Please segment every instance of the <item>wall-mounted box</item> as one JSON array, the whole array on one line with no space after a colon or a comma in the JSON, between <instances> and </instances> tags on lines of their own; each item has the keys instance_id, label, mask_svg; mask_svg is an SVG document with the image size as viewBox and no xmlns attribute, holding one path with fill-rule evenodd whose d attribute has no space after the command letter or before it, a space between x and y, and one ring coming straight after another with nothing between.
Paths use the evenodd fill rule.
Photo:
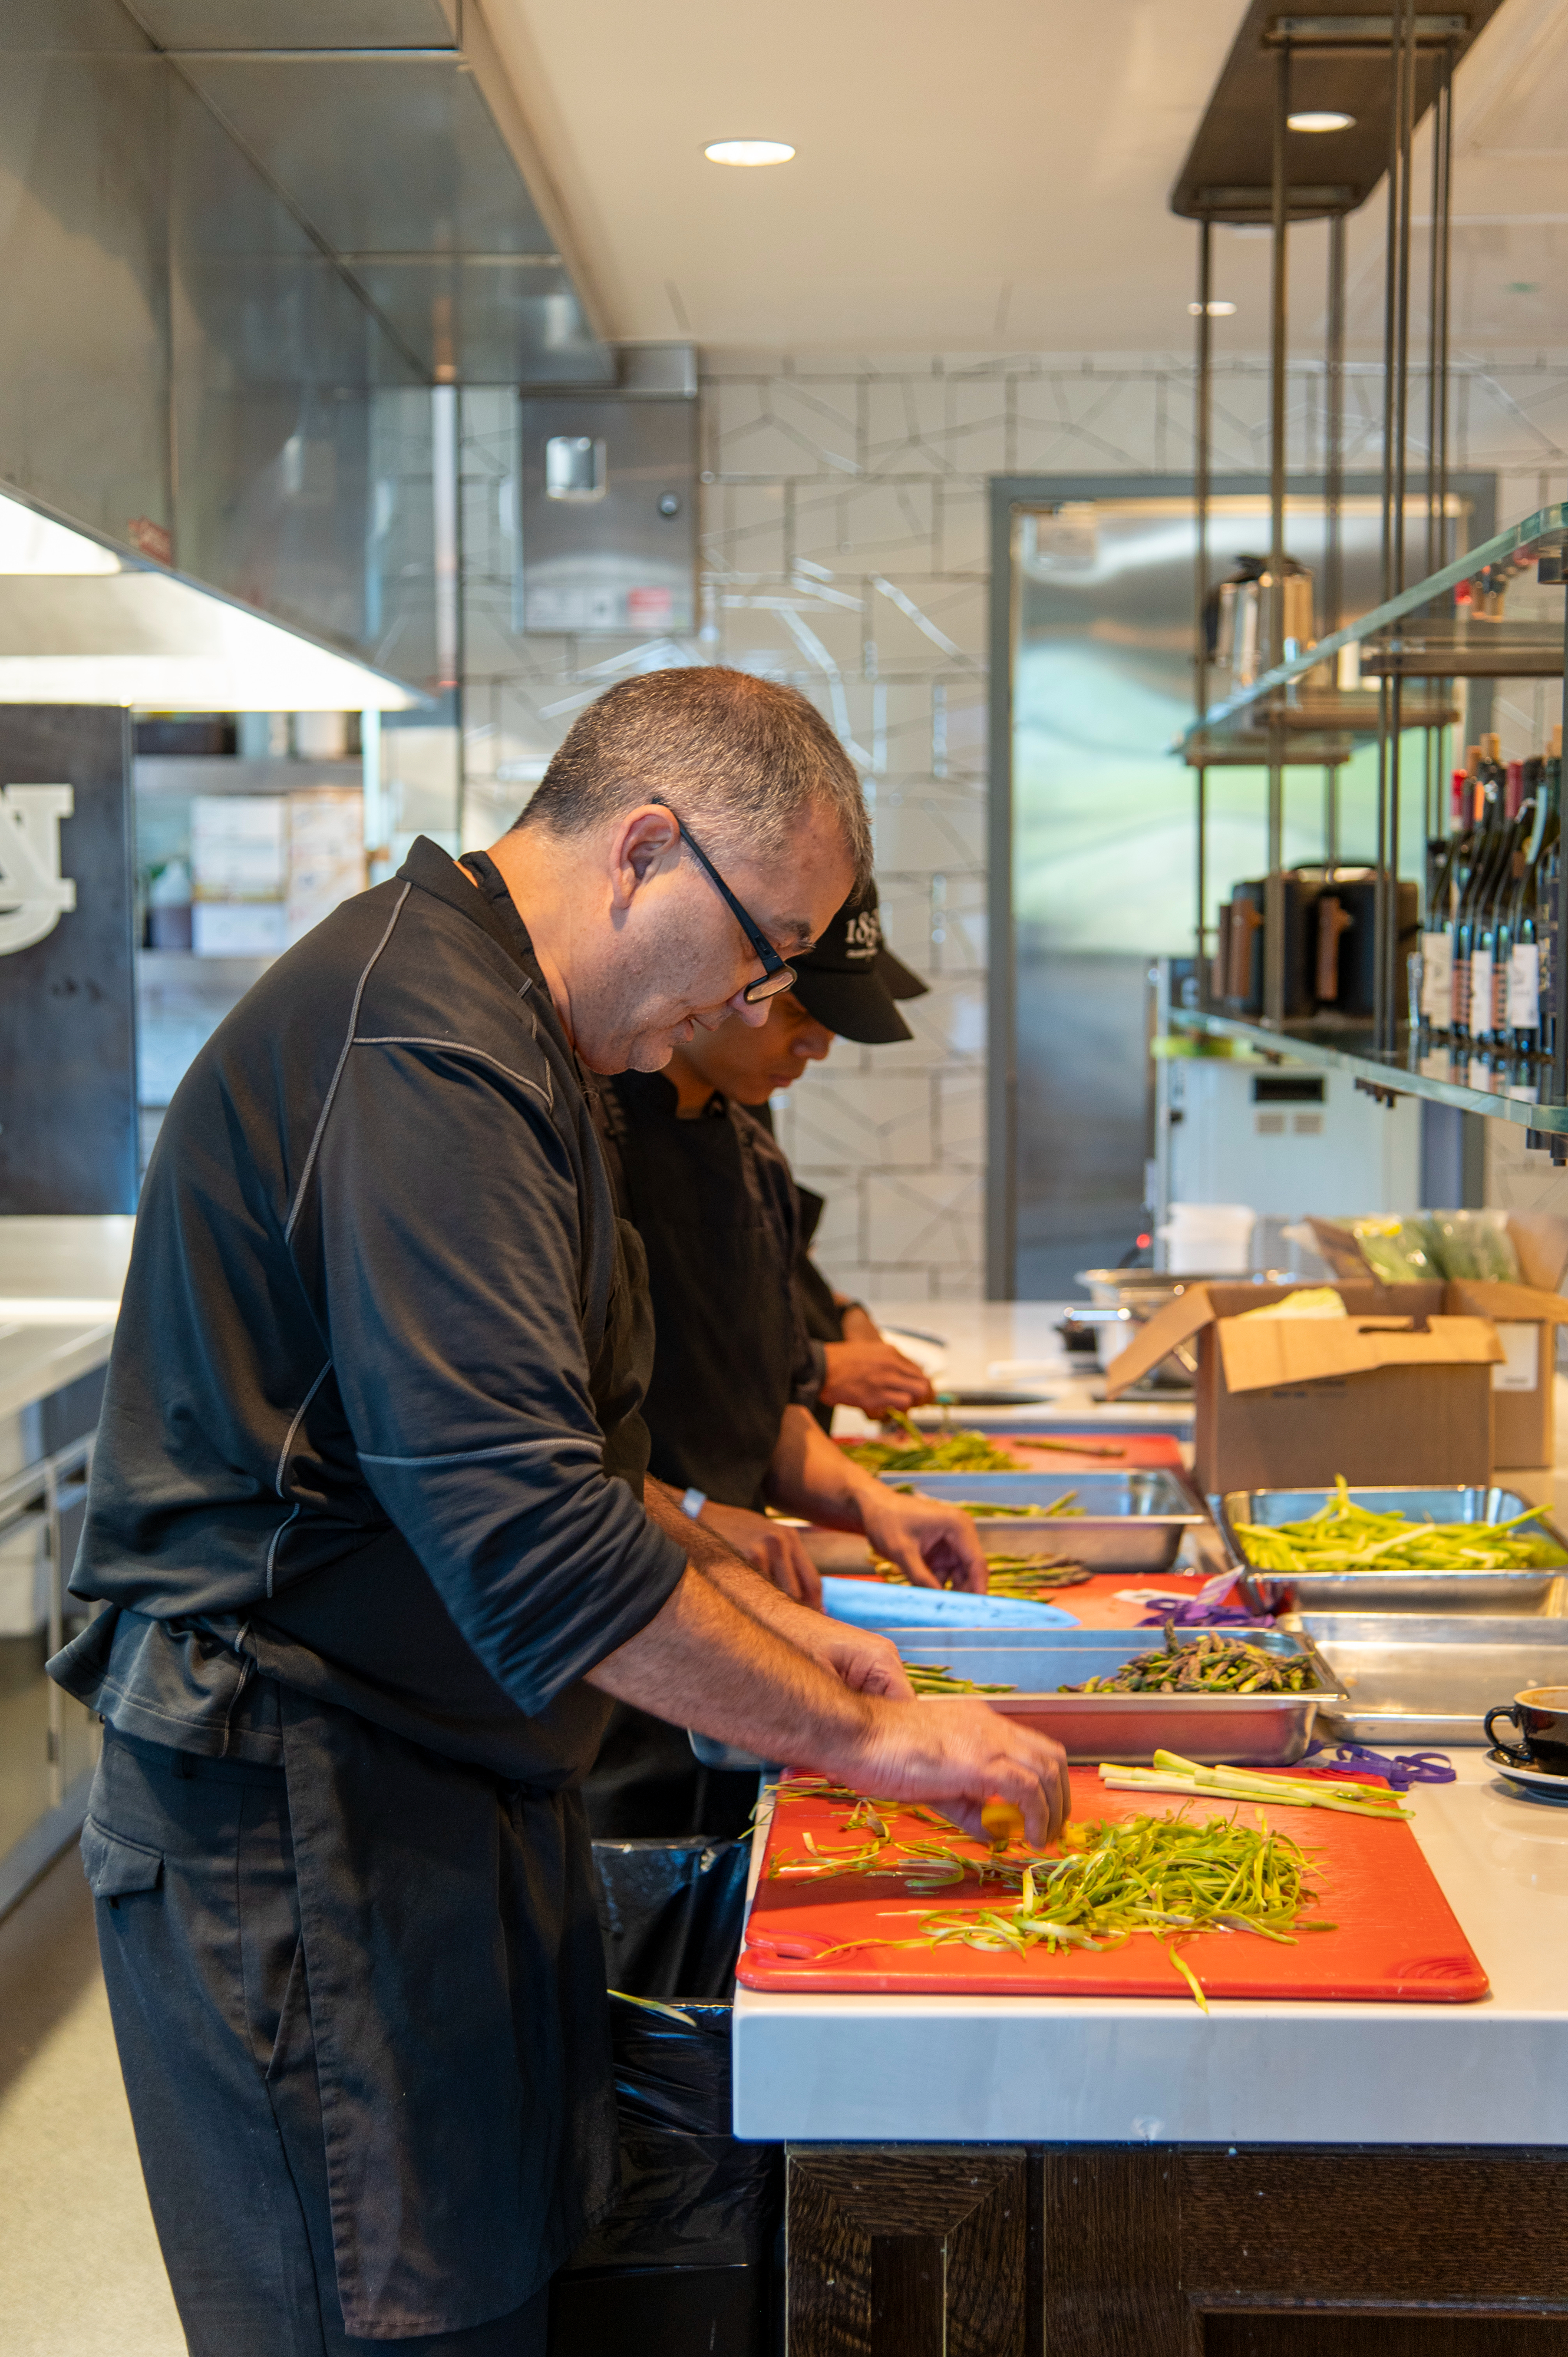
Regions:
<instances>
[{"instance_id":1,"label":"wall-mounted box","mask_svg":"<svg viewBox=\"0 0 1568 2357\"><path fill-rule=\"evenodd\" d=\"M697 404L691 397L633 393L605 396L561 394L525 396L521 404L521 525L523 628L527 632L678 635L691 632L696 621Z\"/></svg>"}]
</instances>

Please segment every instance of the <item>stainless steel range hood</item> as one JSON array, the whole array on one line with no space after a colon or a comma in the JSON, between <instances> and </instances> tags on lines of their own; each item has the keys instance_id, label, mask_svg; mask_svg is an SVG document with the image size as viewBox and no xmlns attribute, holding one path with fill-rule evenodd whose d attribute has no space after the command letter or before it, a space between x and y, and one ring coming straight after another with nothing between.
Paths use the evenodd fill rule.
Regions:
<instances>
[{"instance_id":1,"label":"stainless steel range hood","mask_svg":"<svg viewBox=\"0 0 1568 2357\"><path fill-rule=\"evenodd\" d=\"M570 231L543 174L480 15L450 0L122 0L135 22L258 167L315 243L324 264L348 277L421 374L438 382L613 386L618 371L583 271L573 264Z\"/></svg>"},{"instance_id":2,"label":"stainless steel range hood","mask_svg":"<svg viewBox=\"0 0 1568 2357\"><path fill-rule=\"evenodd\" d=\"M429 703L416 689L321 641L156 564L147 563L11 493L0 493L0 704L86 704L180 710L416 710Z\"/></svg>"}]
</instances>

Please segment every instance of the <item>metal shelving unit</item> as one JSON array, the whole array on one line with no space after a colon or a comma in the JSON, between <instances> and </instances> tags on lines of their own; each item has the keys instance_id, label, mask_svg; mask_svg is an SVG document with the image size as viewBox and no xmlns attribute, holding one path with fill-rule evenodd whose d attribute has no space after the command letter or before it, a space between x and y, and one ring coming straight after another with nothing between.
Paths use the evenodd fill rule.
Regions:
<instances>
[{"instance_id":1,"label":"metal shelving unit","mask_svg":"<svg viewBox=\"0 0 1568 2357\"><path fill-rule=\"evenodd\" d=\"M1179 748L1196 778L1197 966L1208 993L1208 770L1250 765L1268 772L1262 1016L1245 1019L1203 1003L1182 1022L1275 1056L1348 1071L1377 1093L1409 1093L1522 1125L1560 1161L1568 1160L1568 956L1556 963L1556 1054L1530 1089L1478 1059L1466 1062L1402 1023L1398 922L1402 777L1411 731L1423 734L1426 834L1440 832L1444 731L1459 715L1455 682L1565 675L1564 619L1554 613L1497 619L1453 593L1483 576L1488 590L1535 569L1539 588L1561 590L1568 558L1568 504L1546 509L1458 555L1448 460L1449 201L1455 69L1498 3L1475 0L1465 12L1424 14L1408 0L1378 16L1337 0L1311 16L1290 16L1253 0L1173 195L1173 210L1197 221L1196 716ZM1270 551L1260 628L1267 666L1255 680L1212 702L1208 633L1212 230L1215 223L1267 222L1272 233ZM1286 1020L1283 786L1286 770L1323 769L1326 861L1337 863L1338 778L1359 744L1377 750L1374 1002L1370 1019ZM1387 205L1383 355L1382 601L1369 613L1345 623L1339 556L1343 441L1345 222L1383 181ZM1327 221L1324 636L1300 647L1286 637L1285 421L1290 231L1308 220ZM1423 454L1412 459L1412 148L1416 126L1430 109L1433 123ZM1323 137L1292 131L1294 110L1339 111L1345 126ZM1568 942L1568 859L1563 865L1558 938ZM1359 660L1344 685L1340 652L1353 647ZM1424 523L1422 578L1408 579Z\"/></svg>"},{"instance_id":2,"label":"metal shelving unit","mask_svg":"<svg viewBox=\"0 0 1568 2357\"><path fill-rule=\"evenodd\" d=\"M1552 652L1551 675L1564 678L1568 709L1568 611L1556 625L1471 620L1455 627L1454 592L1483 574L1519 581L1533 567L1538 588L1560 597L1568 564L1568 503L1556 503L1526 518L1298 655L1293 656L1200 716L1186 741L1210 747L1257 740L1260 714L1300 695L1306 675L1348 645L1388 663L1373 712L1348 717L1343 734L1349 744L1380 742L1400 662L1405 677L1457 676L1456 653L1465 659L1464 676L1495 678L1547 676L1544 652ZM1330 1017L1297 1022L1241 1019L1205 1007L1182 1018L1190 1027L1326 1068L1350 1070L1361 1085L1412 1094L1522 1125L1549 1144L1555 1161L1568 1158L1568 959L1558 959L1554 976L1557 1002L1555 1061L1541 1065L1533 1090L1488 1070L1485 1058L1455 1055L1442 1039L1424 1039L1418 1028L1399 1022L1386 999L1368 1024ZM1559 869L1558 939L1568 941L1568 860ZM1379 960L1379 991L1392 978Z\"/></svg>"}]
</instances>

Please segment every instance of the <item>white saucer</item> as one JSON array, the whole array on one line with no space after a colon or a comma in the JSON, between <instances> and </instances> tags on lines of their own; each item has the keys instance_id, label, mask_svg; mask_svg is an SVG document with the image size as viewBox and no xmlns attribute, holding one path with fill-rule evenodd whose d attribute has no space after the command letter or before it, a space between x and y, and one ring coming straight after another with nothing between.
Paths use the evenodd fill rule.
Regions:
<instances>
[{"instance_id":1,"label":"white saucer","mask_svg":"<svg viewBox=\"0 0 1568 2357\"><path fill-rule=\"evenodd\" d=\"M1486 1756L1505 1778L1527 1791L1533 1797L1551 1800L1562 1805L1568 1805L1568 1774L1544 1770L1521 1764L1499 1749L1491 1749Z\"/></svg>"}]
</instances>

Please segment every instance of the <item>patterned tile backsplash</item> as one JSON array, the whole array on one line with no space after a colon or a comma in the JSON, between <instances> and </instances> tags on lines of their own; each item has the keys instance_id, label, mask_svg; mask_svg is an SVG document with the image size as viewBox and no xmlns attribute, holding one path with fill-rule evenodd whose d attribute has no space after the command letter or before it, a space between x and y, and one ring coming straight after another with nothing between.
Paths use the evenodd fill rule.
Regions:
<instances>
[{"instance_id":1,"label":"patterned tile backsplash","mask_svg":"<svg viewBox=\"0 0 1568 2357\"><path fill-rule=\"evenodd\" d=\"M779 1108L779 1131L802 1180L827 1198L818 1253L835 1283L869 1299L978 1295L983 1289L985 1050L988 542L989 476L1181 472L1192 460L1192 369L1175 356L916 356L905 360L731 353L705 355L702 380L703 621L690 639L521 636L516 582L517 396L510 387L464 392L465 841L487 843L515 815L577 710L620 676L672 664L719 661L798 685L818 704L853 753L873 811L885 922L892 946L932 987L904 1008L916 1038L873 1050L841 1041ZM1498 469L1501 522L1568 490L1568 359L1559 355L1463 357L1455 370L1454 464ZM1240 472L1266 466L1267 374L1261 361L1236 358L1217 372L1215 470ZM1379 371L1358 363L1348 372L1348 467L1376 465L1381 400ZM1292 377L1291 466L1321 466L1322 374L1306 366Z\"/></svg>"}]
</instances>

